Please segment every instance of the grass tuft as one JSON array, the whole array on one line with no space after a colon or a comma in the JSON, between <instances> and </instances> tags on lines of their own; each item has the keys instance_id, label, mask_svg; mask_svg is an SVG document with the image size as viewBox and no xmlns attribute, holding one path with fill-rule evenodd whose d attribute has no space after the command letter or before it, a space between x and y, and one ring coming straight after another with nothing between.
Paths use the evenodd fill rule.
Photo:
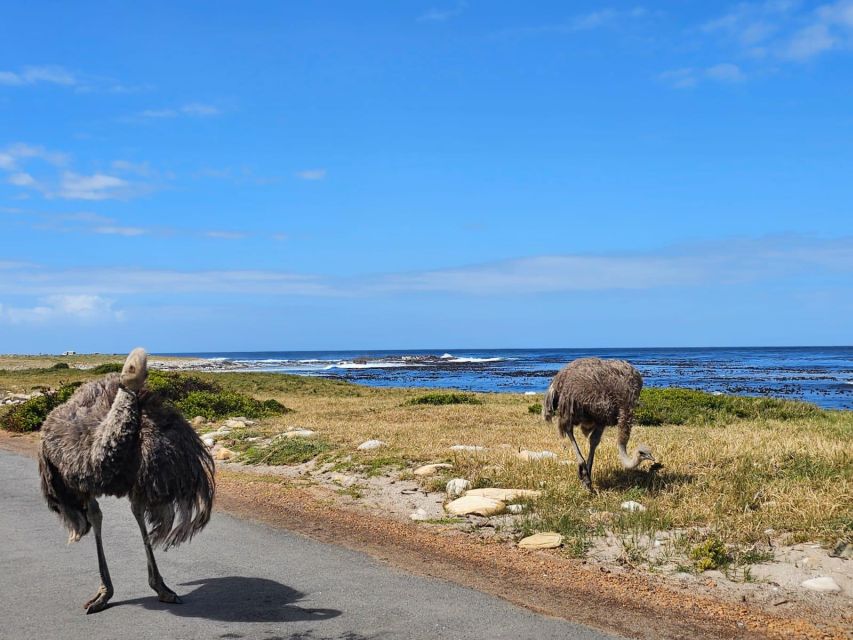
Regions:
<instances>
[{"instance_id":1,"label":"grass tuft","mask_svg":"<svg viewBox=\"0 0 853 640\"><path fill-rule=\"evenodd\" d=\"M432 392L408 400L405 404L408 405L458 405L462 404L469 405L480 405L484 402L475 395L470 393L452 392Z\"/></svg>"},{"instance_id":2,"label":"grass tuft","mask_svg":"<svg viewBox=\"0 0 853 640\"><path fill-rule=\"evenodd\" d=\"M241 461L250 464L282 465L289 464L298 464L306 462L331 449L331 445L324 441L316 439L289 438L280 438L265 446L251 446L243 453Z\"/></svg>"}]
</instances>

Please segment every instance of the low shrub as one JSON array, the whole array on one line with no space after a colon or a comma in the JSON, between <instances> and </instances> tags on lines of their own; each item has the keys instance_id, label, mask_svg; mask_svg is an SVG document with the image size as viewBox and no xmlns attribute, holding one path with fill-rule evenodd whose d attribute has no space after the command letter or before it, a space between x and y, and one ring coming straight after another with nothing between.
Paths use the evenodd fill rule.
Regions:
<instances>
[{"instance_id":1,"label":"low shrub","mask_svg":"<svg viewBox=\"0 0 853 640\"><path fill-rule=\"evenodd\" d=\"M205 390L195 390L178 399L172 399L173 404L187 417L201 416L210 421L225 417L237 415L255 419L287 413L289 409L276 400L272 399L262 401L236 392L219 390L215 391Z\"/></svg>"},{"instance_id":2,"label":"low shrub","mask_svg":"<svg viewBox=\"0 0 853 640\"><path fill-rule=\"evenodd\" d=\"M717 537L712 536L691 548L690 553L690 557L693 561L695 567L698 572L703 572L708 570L725 568L731 563L733 558L729 553L724 543Z\"/></svg>"},{"instance_id":3,"label":"low shrub","mask_svg":"<svg viewBox=\"0 0 853 640\"><path fill-rule=\"evenodd\" d=\"M470 393L452 392L432 392L408 400L405 404L410 405L450 405L459 404L478 405L484 403L475 395Z\"/></svg>"},{"instance_id":4,"label":"low shrub","mask_svg":"<svg viewBox=\"0 0 853 640\"><path fill-rule=\"evenodd\" d=\"M542 406L539 402L529 405L528 410L529 414L540 415L542 412Z\"/></svg>"},{"instance_id":5,"label":"low shrub","mask_svg":"<svg viewBox=\"0 0 853 640\"><path fill-rule=\"evenodd\" d=\"M117 373L121 372L123 367L123 363L117 362L113 363L106 363L98 365L88 370L89 372L100 375L104 375L110 373Z\"/></svg>"},{"instance_id":6,"label":"low shrub","mask_svg":"<svg viewBox=\"0 0 853 640\"><path fill-rule=\"evenodd\" d=\"M56 407L68 400L74 392L82 383L76 382L60 386L58 390L34 397L22 403L12 406L0 415L0 428L11 432L24 433L38 431L49 413Z\"/></svg>"},{"instance_id":7,"label":"low shrub","mask_svg":"<svg viewBox=\"0 0 853 640\"><path fill-rule=\"evenodd\" d=\"M63 362L56 362L51 368L51 369L56 370L68 369L70 368L68 364Z\"/></svg>"}]
</instances>

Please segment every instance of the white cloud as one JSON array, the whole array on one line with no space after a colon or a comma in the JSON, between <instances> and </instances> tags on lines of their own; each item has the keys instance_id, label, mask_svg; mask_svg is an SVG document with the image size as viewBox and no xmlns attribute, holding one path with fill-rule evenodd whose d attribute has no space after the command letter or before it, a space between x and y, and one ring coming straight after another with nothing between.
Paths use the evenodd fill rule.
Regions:
<instances>
[{"instance_id":1,"label":"white cloud","mask_svg":"<svg viewBox=\"0 0 853 640\"><path fill-rule=\"evenodd\" d=\"M675 88L684 89L694 87L697 83L696 70L690 67L682 68L664 71L657 76L659 80Z\"/></svg>"},{"instance_id":2,"label":"white cloud","mask_svg":"<svg viewBox=\"0 0 853 640\"><path fill-rule=\"evenodd\" d=\"M30 174L23 172L11 174L8 178L8 183L20 187L37 187L37 182Z\"/></svg>"},{"instance_id":3,"label":"white cloud","mask_svg":"<svg viewBox=\"0 0 853 640\"><path fill-rule=\"evenodd\" d=\"M124 316L123 312L114 308L114 301L97 295L85 294L58 294L44 297L34 307L11 307L0 304L0 321L12 324L39 324L57 321L75 321L87 324L120 321Z\"/></svg>"},{"instance_id":4,"label":"white cloud","mask_svg":"<svg viewBox=\"0 0 853 640\"><path fill-rule=\"evenodd\" d=\"M662 82L678 89L687 89L695 87L703 80L707 79L724 83L739 83L746 80L746 76L739 66L729 63L721 63L704 69L689 67L665 71L658 75L658 79Z\"/></svg>"},{"instance_id":5,"label":"white cloud","mask_svg":"<svg viewBox=\"0 0 853 640\"><path fill-rule=\"evenodd\" d=\"M145 110L139 113L137 117L148 119L162 119L175 118L180 116L197 117L209 117L221 115L222 111L217 107L212 105L201 103L189 103L176 108L166 108Z\"/></svg>"},{"instance_id":6,"label":"white cloud","mask_svg":"<svg viewBox=\"0 0 853 640\"><path fill-rule=\"evenodd\" d=\"M244 232L230 231L214 230L211 230L204 232L205 236L210 238L232 240L241 239L247 236Z\"/></svg>"},{"instance_id":7,"label":"white cloud","mask_svg":"<svg viewBox=\"0 0 853 640\"><path fill-rule=\"evenodd\" d=\"M221 114L221 110L215 106L199 103L191 103L181 107L181 112L187 115L201 117L215 116Z\"/></svg>"},{"instance_id":8,"label":"white cloud","mask_svg":"<svg viewBox=\"0 0 853 640\"><path fill-rule=\"evenodd\" d=\"M76 200L102 200L125 197L128 193L130 186L129 182L121 178L99 173L91 175L82 175L67 171L62 173L59 189L56 194L60 198Z\"/></svg>"},{"instance_id":9,"label":"white cloud","mask_svg":"<svg viewBox=\"0 0 853 640\"><path fill-rule=\"evenodd\" d=\"M119 226L111 225L106 226L98 226L93 228L92 231L97 234L106 235L117 235L129 237L139 236L148 234L152 231L148 229L140 227Z\"/></svg>"},{"instance_id":10,"label":"white cloud","mask_svg":"<svg viewBox=\"0 0 853 640\"><path fill-rule=\"evenodd\" d=\"M641 5L630 9L616 9L607 7L588 13L576 15L563 22L525 27L514 27L503 30L494 35L501 36L532 36L550 34L569 34L586 31L590 31L601 28L634 21L649 16L650 12Z\"/></svg>"},{"instance_id":11,"label":"white cloud","mask_svg":"<svg viewBox=\"0 0 853 640\"><path fill-rule=\"evenodd\" d=\"M708 77L717 81L735 83L744 81L746 77L742 70L737 65L729 63L722 63L710 67L704 72Z\"/></svg>"},{"instance_id":12,"label":"white cloud","mask_svg":"<svg viewBox=\"0 0 853 640\"><path fill-rule=\"evenodd\" d=\"M60 66L49 65L47 66L25 66L19 72L5 71L0 71L0 85L9 85L13 86L28 85L32 85L41 83L52 84L63 86L73 86L79 83L74 74Z\"/></svg>"},{"instance_id":13,"label":"white cloud","mask_svg":"<svg viewBox=\"0 0 853 640\"><path fill-rule=\"evenodd\" d=\"M327 170L324 168L319 168L317 169L309 169L300 171L295 174L299 179L311 181L322 180L327 176Z\"/></svg>"},{"instance_id":14,"label":"white cloud","mask_svg":"<svg viewBox=\"0 0 853 640\"><path fill-rule=\"evenodd\" d=\"M455 7L442 9L433 7L428 10L417 18L418 21L423 22L443 22L455 17L463 13L467 7L467 2L462 1L458 3Z\"/></svg>"}]
</instances>

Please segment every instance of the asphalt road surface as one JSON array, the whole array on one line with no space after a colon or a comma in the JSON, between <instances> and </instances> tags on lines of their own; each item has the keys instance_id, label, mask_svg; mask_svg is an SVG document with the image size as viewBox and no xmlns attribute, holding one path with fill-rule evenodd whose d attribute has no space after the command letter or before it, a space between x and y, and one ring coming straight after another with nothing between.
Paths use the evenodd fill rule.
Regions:
<instances>
[{"instance_id":1,"label":"asphalt road surface","mask_svg":"<svg viewBox=\"0 0 853 640\"><path fill-rule=\"evenodd\" d=\"M105 551L116 590L108 610L87 616L82 607L99 585L94 539L91 533L75 544L65 545L66 534L57 517L48 511L39 492L36 463L31 459L0 450L0 637L4 640L194 639L339 640L384 639L570 639L599 640L614 638L588 628L536 614L480 592L443 581L411 575L380 563L369 556L217 512L206 529L192 542L156 556L166 583L183 598L184 604L162 605L148 586L143 545L126 500L102 499Z\"/></svg>"}]
</instances>

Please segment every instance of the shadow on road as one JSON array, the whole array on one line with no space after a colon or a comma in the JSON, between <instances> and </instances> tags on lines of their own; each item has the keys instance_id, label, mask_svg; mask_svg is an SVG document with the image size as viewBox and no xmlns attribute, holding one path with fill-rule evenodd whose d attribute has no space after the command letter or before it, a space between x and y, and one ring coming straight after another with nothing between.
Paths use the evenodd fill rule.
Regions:
<instances>
[{"instance_id":1,"label":"shadow on road","mask_svg":"<svg viewBox=\"0 0 853 640\"><path fill-rule=\"evenodd\" d=\"M304 608L294 605L306 594L269 579L232 576L227 577L204 579L181 584L182 587L199 585L193 591L185 593L178 589L184 604L166 604L159 602L154 594L149 598L140 598L116 602L111 606L139 605L147 609L167 611L177 616L231 622L270 622L321 621L339 616L341 611L333 609L316 609Z\"/></svg>"}]
</instances>

